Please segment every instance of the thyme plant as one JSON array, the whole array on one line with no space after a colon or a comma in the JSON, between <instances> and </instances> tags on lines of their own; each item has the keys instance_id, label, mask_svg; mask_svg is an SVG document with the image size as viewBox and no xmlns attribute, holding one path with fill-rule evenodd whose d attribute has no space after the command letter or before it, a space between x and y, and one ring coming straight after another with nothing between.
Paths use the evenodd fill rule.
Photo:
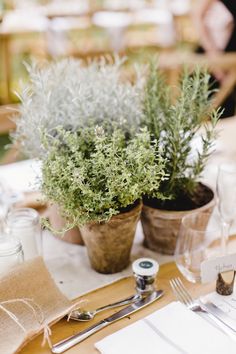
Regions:
<instances>
[{"instance_id":1,"label":"thyme plant","mask_svg":"<svg viewBox=\"0 0 236 354\"><path fill-rule=\"evenodd\" d=\"M92 62L86 67L82 61L71 59L65 59L60 61L51 63L40 68L37 64L27 65L30 79L30 83L25 86L19 96L21 101L20 112L20 119L16 120L17 129L13 136L13 141L19 141L22 149L25 154L30 157L42 157L45 151L41 143L41 132L50 131L60 126L68 127L72 130L76 130L90 125L102 124L105 129L109 129L115 125L121 128L129 134L137 129L140 123L142 113L141 100L141 80L137 80L137 84L132 84L121 79L121 66L123 62L117 58L114 64L107 64L104 59Z\"/></svg>"},{"instance_id":2,"label":"thyme plant","mask_svg":"<svg viewBox=\"0 0 236 354\"><path fill-rule=\"evenodd\" d=\"M152 62L146 85L143 105L144 107L144 116L143 123L148 129L153 139L158 140L162 148L163 154L167 161L165 166L165 170L169 178L162 182L160 188L161 193L166 197L176 201L182 195L193 196L200 178L212 149L216 134L215 130L216 124L221 114L220 109L216 110L211 109L211 91L209 82L210 76L206 71L202 71L198 68L191 74L185 71L180 83L180 90L177 99L173 103L170 87L167 86L164 78ZM197 137L200 137L202 148L196 150L195 145Z\"/></svg>"},{"instance_id":3,"label":"thyme plant","mask_svg":"<svg viewBox=\"0 0 236 354\"><path fill-rule=\"evenodd\" d=\"M163 197L158 191L160 183L165 179L164 166L165 162L159 153L157 142L151 139L147 129L143 129L128 141L123 131L117 128L111 133L107 134L101 126L96 126L95 128L89 127L77 130L77 132L66 131L61 128L52 136L45 136L45 148L49 152L43 163L43 178L42 189L47 198L59 205L64 217L70 222L70 226L95 221L99 222L107 220L138 200L145 194L153 193L157 197Z\"/></svg>"}]
</instances>

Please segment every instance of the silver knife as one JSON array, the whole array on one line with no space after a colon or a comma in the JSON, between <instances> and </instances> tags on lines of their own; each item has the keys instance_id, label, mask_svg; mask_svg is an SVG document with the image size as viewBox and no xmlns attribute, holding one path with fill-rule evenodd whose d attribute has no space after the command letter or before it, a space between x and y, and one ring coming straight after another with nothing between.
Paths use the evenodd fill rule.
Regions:
<instances>
[{"instance_id":1,"label":"silver knife","mask_svg":"<svg viewBox=\"0 0 236 354\"><path fill-rule=\"evenodd\" d=\"M236 332L236 321L231 318L223 311L218 307L209 301L205 302L201 302L204 308L205 306L206 310L219 320L225 325L235 332Z\"/></svg>"},{"instance_id":2,"label":"silver knife","mask_svg":"<svg viewBox=\"0 0 236 354\"><path fill-rule=\"evenodd\" d=\"M152 303L161 297L165 293L161 290L155 291L146 297L139 300L131 305L128 306L112 315L92 326L80 332L61 341L52 346L51 351L55 354L59 354L64 352L72 347L77 344L81 342L90 336L103 328L104 328L112 323L121 319L143 308Z\"/></svg>"}]
</instances>

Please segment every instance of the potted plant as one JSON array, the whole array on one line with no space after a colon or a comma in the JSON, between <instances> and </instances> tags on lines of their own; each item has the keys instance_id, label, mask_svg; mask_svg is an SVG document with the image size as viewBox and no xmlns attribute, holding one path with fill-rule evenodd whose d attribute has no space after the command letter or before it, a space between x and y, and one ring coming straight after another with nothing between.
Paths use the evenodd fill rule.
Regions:
<instances>
[{"instance_id":1,"label":"potted plant","mask_svg":"<svg viewBox=\"0 0 236 354\"><path fill-rule=\"evenodd\" d=\"M41 67L37 64L27 65L30 81L23 89L19 96L21 103L19 111L19 117L16 121L16 132L12 133L13 141L19 144L22 151L26 156L43 160L46 152L41 140L43 132L51 132L59 126L73 131L90 125L103 123L104 125L113 123L120 127L129 134L137 129L142 114L139 81L132 85L128 82L121 79L120 69L123 62L118 59L113 63L107 64L104 59L90 63L86 66L84 62L77 60L68 59L48 64ZM58 211L58 205L53 204L49 206L47 214L54 229L65 227L65 222ZM63 240L75 243L81 243L80 230L76 227L64 233Z\"/></svg>"},{"instance_id":2,"label":"potted plant","mask_svg":"<svg viewBox=\"0 0 236 354\"><path fill-rule=\"evenodd\" d=\"M147 126L152 138L159 141L163 154L166 159L165 171L168 176L166 180L162 181L159 190L165 198L161 200L153 196L145 196L143 200L144 205L141 219L145 238L144 243L147 248L166 254L174 254L178 232L182 217L188 213L198 210L210 210L214 204L214 193L209 187L200 183L200 178L212 149L215 136L215 128L217 121L221 114L220 110L211 110L211 92L209 82L210 77L206 71L202 71L198 68L192 73L185 72L180 83L180 88L178 97L173 101L171 90L166 84L163 77L152 63L145 88L144 101L144 116L143 125ZM199 148L197 142L201 141Z\"/></svg>"},{"instance_id":3,"label":"potted plant","mask_svg":"<svg viewBox=\"0 0 236 354\"><path fill-rule=\"evenodd\" d=\"M122 270L128 265L131 248L137 223L140 216L142 205L142 195L152 192L155 196L162 197L158 192L159 184L166 177L163 171L164 161L158 151L157 141L151 141L148 131L144 129L134 135L132 139L127 139L125 132L120 129L115 128L107 133L101 125L76 130L76 132L59 129L52 135L44 135L44 145L47 151L47 156L44 160L42 169L43 175L42 189L47 198L59 205L64 218L68 220L70 227L79 224L82 236L86 246L92 267L97 271L103 273L114 273Z\"/></svg>"}]
</instances>

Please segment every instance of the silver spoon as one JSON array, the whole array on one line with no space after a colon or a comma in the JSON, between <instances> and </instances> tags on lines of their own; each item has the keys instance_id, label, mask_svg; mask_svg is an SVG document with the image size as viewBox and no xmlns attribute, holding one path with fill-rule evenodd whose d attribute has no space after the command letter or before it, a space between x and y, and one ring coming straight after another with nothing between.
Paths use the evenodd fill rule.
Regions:
<instances>
[{"instance_id":1,"label":"silver spoon","mask_svg":"<svg viewBox=\"0 0 236 354\"><path fill-rule=\"evenodd\" d=\"M71 319L79 321L88 321L92 320L95 316L97 314L100 312L113 308L125 305L132 303L142 298L142 295L140 294L135 294L137 295L133 295L127 298L111 304L104 306L92 311L86 311L74 310L71 315L70 318Z\"/></svg>"}]
</instances>

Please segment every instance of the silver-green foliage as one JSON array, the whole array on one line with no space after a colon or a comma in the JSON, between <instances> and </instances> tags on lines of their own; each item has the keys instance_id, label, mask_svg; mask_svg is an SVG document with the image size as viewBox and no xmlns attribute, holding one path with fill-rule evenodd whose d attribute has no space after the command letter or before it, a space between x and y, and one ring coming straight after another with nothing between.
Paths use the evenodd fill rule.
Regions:
<instances>
[{"instance_id":1,"label":"silver-green foliage","mask_svg":"<svg viewBox=\"0 0 236 354\"><path fill-rule=\"evenodd\" d=\"M137 129L142 115L141 100L141 93L140 80L137 80L137 84L121 81L120 74L120 68L123 62L118 60L113 64L108 64L103 60L92 62L86 67L80 60L66 59L65 60L54 62L41 68L36 64L27 67L30 78L30 83L23 88L20 97L21 101L20 112L20 118L16 122L17 126L16 133L13 134L13 141L20 141L23 152L30 157L41 157L44 153L44 149L41 143L41 135L42 131L49 131L59 126L69 127L75 131L82 127L92 124L103 124L104 128L106 124L110 126L114 124L129 132Z\"/></svg>"},{"instance_id":2,"label":"silver-green foliage","mask_svg":"<svg viewBox=\"0 0 236 354\"><path fill-rule=\"evenodd\" d=\"M152 192L158 197L162 197L158 192L160 182L165 179L164 170L164 161L159 153L156 141L151 141L150 136L146 129L140 131L131 140L127 141L125 134L122 130L116 129L111 133L107 133L100 127L79 129L76 133L59 129L53 137L45 136L45 148L49 151L47 157L43 163L43 182L42 189L46 197L59 205L65 217L73 224L82 224L93 221L108 221L110 217L119 213L121 209L126 207L141 199L143 195Z\"/></svg>"},{"instance_id":3,"label":"silver-green foliage","mask_svg":"<svg viewBox=\"0 0 236 354\"><path fill-rule=\"evenodd\" d=\"M165 169L169 178L162 183L159 190L167 197L174 199L178 198L183 192L190 195L193 194L197 183L203 171L208 158L211 153L216 134L215 129L217 121L221 114L221 110L211 110L211 102L210 76L206 71L202 71L198 68L191 74L185 71L181 81L179 94L174 104L171 95L171 90L166 84L164 78L154 65L151 63L149 76L146 83L144 102L144 116L143 125L147 126L150 133L154 139L159 141L163 151L163 155L167 160ZM196 149L193 155L194 145L197 136L199 135L202 142L202 149ZM210 119L206 124L206 117Z\"/></svg>"}]
</instances>

